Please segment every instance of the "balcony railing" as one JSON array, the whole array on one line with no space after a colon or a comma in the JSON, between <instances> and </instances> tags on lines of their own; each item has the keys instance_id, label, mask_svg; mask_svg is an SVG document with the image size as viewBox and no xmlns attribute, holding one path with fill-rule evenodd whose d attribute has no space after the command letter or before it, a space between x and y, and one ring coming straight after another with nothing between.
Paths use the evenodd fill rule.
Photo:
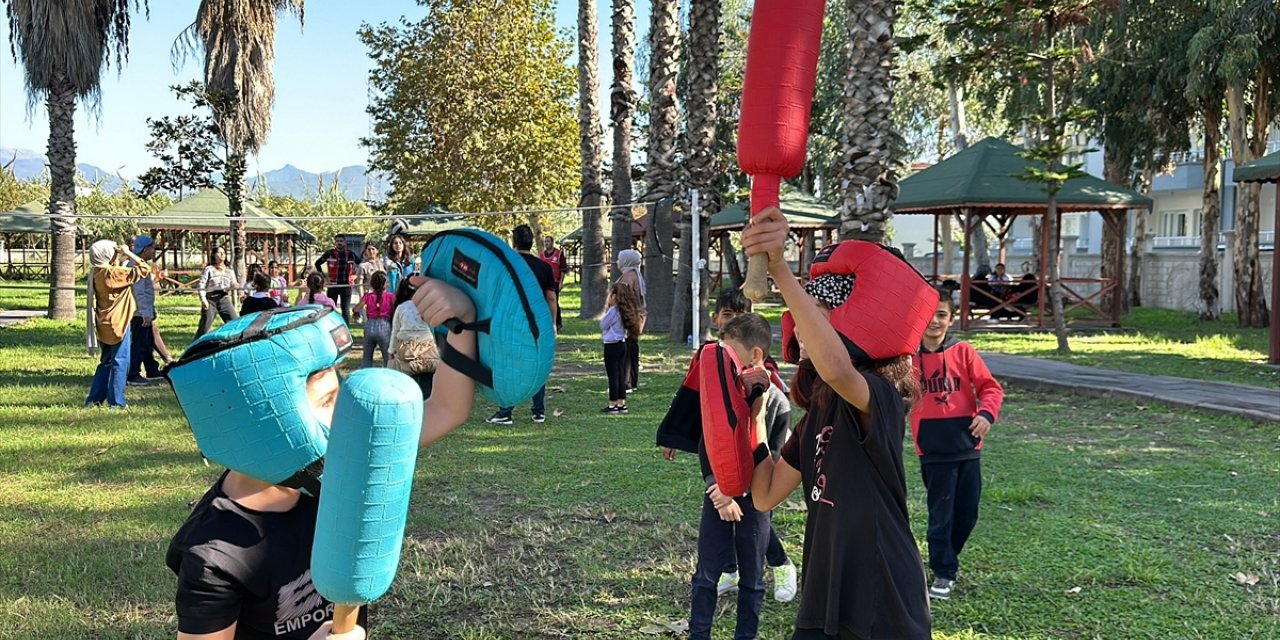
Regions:
<instances>
[{"instance_id":1,"label":"balcony railing","mask_svg":"<svg viewBox=\"0 0 1280 640\"><path fill-rule=\"evenodd\" d=\"M1157 249L1175 249L1200 248L1201 235L1193 236L1156 236L1152 246ZM1275 246L1275 231L1259 231L1259 246L1265 248L1271 248ZM1225 236L1219 233L1218 240L1219 249L1225 245Z\"/></svg>"}]
</instances>

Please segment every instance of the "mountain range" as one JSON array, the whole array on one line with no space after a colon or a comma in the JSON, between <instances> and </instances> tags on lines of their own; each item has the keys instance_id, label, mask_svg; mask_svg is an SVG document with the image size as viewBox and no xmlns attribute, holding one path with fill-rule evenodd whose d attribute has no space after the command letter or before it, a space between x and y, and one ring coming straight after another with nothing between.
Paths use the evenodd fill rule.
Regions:
<instances>
[{"instance_id":1,"label":"mountain range","mask_svg":"<svg viewBox=\"0 0 1280 640\"><path fill-rule=\"evenodd\" d=\"M370 173L364 165L347 166L337 170L316 173L303 170L287 163L284 167L249 177L248 182L252 189L262 181L273 194L303 199L314 197L323 188L336 183L346 199L384 201L389 187L388 180L375 173ZM0 147L0 166L8 166L19 180L32 180L47 174L45 155L31 150ZM101 186L107 192L119 190L125 184L117 174L87 163L77 163L77 171L87 182ZM129 187L137 187L136 181L129 181Z\"/></svg>"}]
</instances>

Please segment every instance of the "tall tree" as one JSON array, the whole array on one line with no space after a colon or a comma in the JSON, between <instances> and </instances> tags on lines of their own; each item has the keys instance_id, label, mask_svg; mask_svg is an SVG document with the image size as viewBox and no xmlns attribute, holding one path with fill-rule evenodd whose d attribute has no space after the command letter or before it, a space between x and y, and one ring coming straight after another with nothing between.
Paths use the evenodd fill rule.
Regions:
<instances>
[{"instance_id":1,"label":"tall tree","mask_svg":"<svg viewBox=\"0 0 1280 640\"><path fill-rule=\"evenodd\" d=\"M596 4L595 0L578 0L578 117L580 160L580 204L582 208L582 284L580 318L594 317L604 306L607 295L606 260L600 207L603 199L602 175L602 133L598 100L598 34Z\"/></svg>"},{"instance_id":2,"label":"tall tree","mask_svg":"<svg viewBox=\"0 0 1280 640\"><path fill-rule=\"evenodd\" d=\"M615 256L619 251L632 247L632 209L633 193L631 175L631 148L632 122L636 97L632 87L635 52L635 9L634 0L612 0L612 58L613 78L611 88L611 117L613 138L611 203L612 237L611 249ZM612 272L615 278L620 275L615 265Z\"/></svg>"},{"instance_id":3,"label":"tall tree","mask_svg":"<svg viewBox=\"0 0 1280 640\"><path fill-rule=\"evenodd\" d=\"M705 318L708 290L706 269L699 269L694 273L695 260L705 261L708 255L709 233L709 218L720 210L721 198L716 182L721 170L721 161L716 152L718 104L719 61L722 43L721 8L718 0L691 0L687 73L686 126L684 145L687 189L698 189L700 196L699 209L700 221L699 256L693 256L691 247L692 227L692 208L687 206L680 222L680 253L669 337L674 342L683 342L694 312ZM694 310L691 299L692 277L700 278L700 297L698 308ZM695 342L700 342L703 336L694 336Z\"/></svg>"},{"instance_id":4,"label":"tall tree","mask_svg":"<svg viewBox=\"0 0 1280 640\"><path fill-rule=\"evenodd\" d=\"M243 218L244 180L247 154L258 152L267 139L270 129L275 90L274 77L275 44L278 13L295 13L301 25L304 18L304 0L243 0L236 2L217 0L201 0L195 19L187 34L188 45L198 42L205 55L204 81L209 94L225 96L227 108L213 110L219 137L229 149L229 157L224 175L224 190L228 197L234 237L233 264L240 281L244 281L247 240Z\"/></svg>"},{"instance_id":5,"label":"tall tree","mask_svg":"<svg viewBox=\"0 0 1280 640\"><path fill-rule=\"evenodd\" d=\"M1225 87L1226 105L1226 121L1233 163L1237 166L1253 161L1265 153L1269 131L1280 108L1280 92L1276 89L1280 76L1280 8L1274 0L1216 0L1210 3L1206 22L1190 43L1194 64L1204 71L1211 56L1221 57L1213 72ZM1250 183L1238 186L1235 216L1234 291L1239 324L1243 327L1267 327L1269 320L1259 254L1260 184Z\"/></svg>"},{"instance_id":6,"label":"tall tree","mask_svg":"<svg viewBox=\"0 0 1280 640\"><path fill-rule=\"evenodd\" d=\"M878 242L882 240L891 215L888 208L898 191L893 151L898 137L893 128L893 104L894 24L897 13L897 0L846 0L849 63L843 79L845 105L840 138L842 171L840 213L842 219L840 233L842 239L858 239Z\"/></svg>"},{"instance_id":7,"label":"tall tree","mask_svg":"<svg viewBox=\"0 0 1280 640\"><path fill-rule=\"evenodd\" d=\"M418 22L362 28L360 33L376 65L369 78L375 94L369 108L373 121L373 135L368 139L372 168L389 173L392 187L388 205L392 210L412 214L431 206L462 212L509 211L518 209L565 207L573 202L578 165L576 125L573 112L574 83L570 41L555 31L550 0L507 0L497 12L492 0L431 0L427 15ZM515 216L482 216L477 223L496 231L526 221L535 226L541 221Z\"/></svg>"},{"instance_id":8,"label":"tall tree","mask_svg":"<svg viewBox=\"0 0 1280 640\"><path fill-rule=\"evenodd\" d=\"M50 193L48 213L51 217L52 254L47 315L52 319L67 320L75 318L75 276L76 204L75 181L76 162L74 122L77 101L98 102L101 77L114 52L117 68L127 59L127 43L131 22L130 7L148 9L147 1L110 0L7 0L11 53L23 64L25 85L30 107L42 100L46 103L49 125L47 156L50 170Z\"/></svg>"},{"instance_id":9,"label":"tall tree","mask_svg":"<svg viewBox=\"0 0 1280 640\"><path fill-rule=\"evenodd\" d=\"M223 164L217 154L217 128L209 114L195 113L173 117L147 118L152 138L146 147L159 163L139 176L139 193L145 197L157 192L176 194L180 201L186 193L215 185L213 174L223 170ZM208 106L203 85L195 80L187 85L170 87L179 101L190 101L198 109Z\"/></svg>"},{"instance_id":10,"label":"tall tree","mask_svg":"<svg viewBox=\"0 0 1280 640\"><path fill-rule=\"evenodd\" d=\"M643 199L649 203L650 226L645 241L645 275L649 285L647 298L648 318L645 330L662 334L669 330L671 316L674 257L671 227L673 205L679 188L676 160L678 141L679 114L676 94L680 55L679 4L678 0L654 0L652 4L649 36L648 123L648 139L646 147L645 182L646 190Z\"/></svg>"}]
</instances>

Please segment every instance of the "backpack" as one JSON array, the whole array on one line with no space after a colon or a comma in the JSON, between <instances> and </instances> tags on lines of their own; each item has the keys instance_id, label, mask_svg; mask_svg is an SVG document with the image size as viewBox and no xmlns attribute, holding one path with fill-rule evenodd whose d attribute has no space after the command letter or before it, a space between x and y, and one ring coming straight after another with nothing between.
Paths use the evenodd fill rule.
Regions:
<instances>
[{"instance_id":1,"label":"backpack","mask_svg":"<svg viewBox=\"0 0 1280 640\"><path fill-rule=\"evenodd\" d=\"M473 360L452 349L442 334L437 339L441 362L477 381L484 396L501 407L515 406L527 401L544 385L551 370L555 347L553 320L537 278L523 257L493 234L477 229L445 230L435 235L422 250L421 259L423 275L442 280L464 292L475 304L476 321L467 325L454 319L446 322L437 332L471 330L477 331L477 357Z\"/></svg>"}]
</instances>

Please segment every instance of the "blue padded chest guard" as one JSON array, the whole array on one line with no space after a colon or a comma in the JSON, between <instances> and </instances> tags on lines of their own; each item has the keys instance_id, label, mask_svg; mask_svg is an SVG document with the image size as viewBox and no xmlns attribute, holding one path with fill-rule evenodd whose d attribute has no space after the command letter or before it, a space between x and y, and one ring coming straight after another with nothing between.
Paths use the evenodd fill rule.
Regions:
<instances>
[{"instance_id":1,"label":"blue padded chest guard","mask_svg":"<svg viewBox=\"0 0 1280 640\"><path fill-rule=\"evenodd\" d=\"M315 417L305 390L308 376L339 364L352 347L352 337L340 314L327 307L310 305L277 309L251 314L226 324L192 343L167 374L203 455L211 461L264 482L294 487L316 494L330 427Z\"/></svg>"},{"instance_id":2,"label":"blue padded chest guard","mask_svg":"<svg viewBox=\"0 0 1280 640\"><path fill-rule=\"evenodd\" d=\"M527 401L544 385L551 370L555 347L555 335L550 312L537 279L523 257L494 235L477 229L456 229L438 233L426 245L421 255L423 275L442 280L464 292L474 303L477 320L469 325L453 320L444 326L455 332L469 329L477 331L477 359L473 360L450 348L446 340L438 340L442 362L481 383L480 390L488 399L502 407L515 406Z\"/></svg>"}]
</instances>

